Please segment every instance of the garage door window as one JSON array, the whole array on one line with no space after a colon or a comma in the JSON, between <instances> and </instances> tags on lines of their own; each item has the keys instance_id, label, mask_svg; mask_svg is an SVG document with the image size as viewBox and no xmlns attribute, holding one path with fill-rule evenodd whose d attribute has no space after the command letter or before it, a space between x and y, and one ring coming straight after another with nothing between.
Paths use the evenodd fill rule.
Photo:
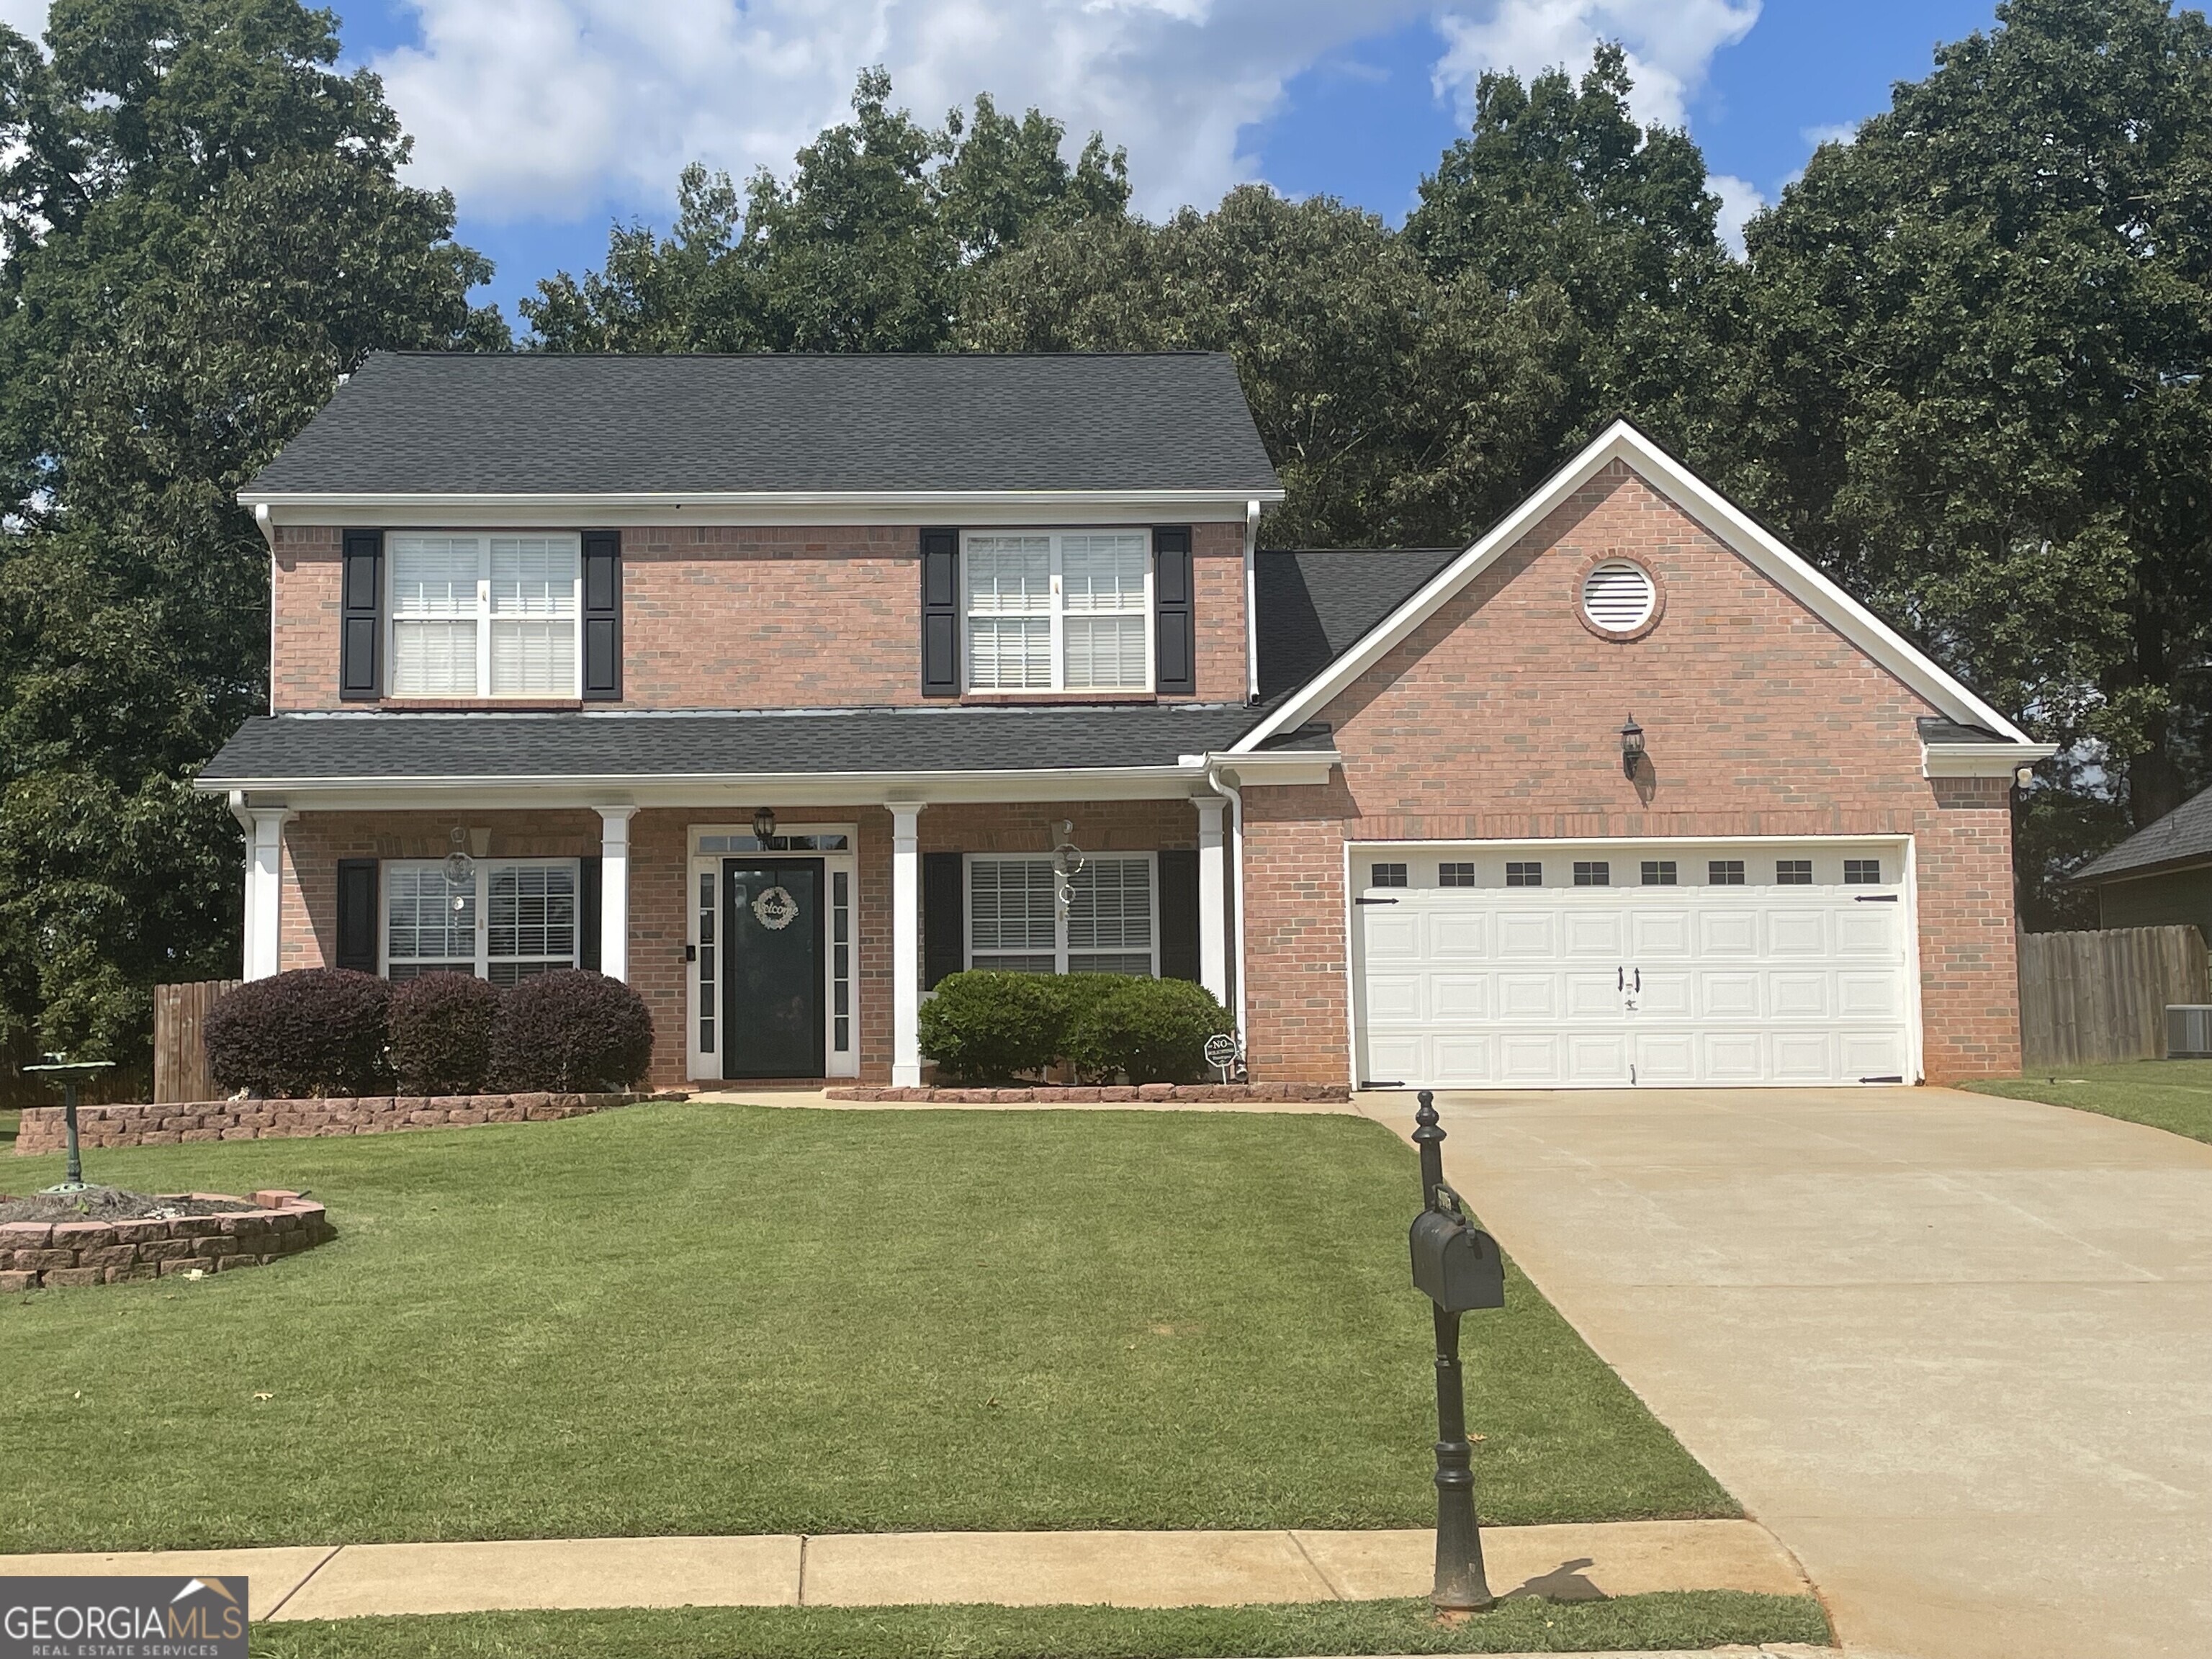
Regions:
<instances>
[{"instance_id":1,"label":"garage door window","mask_svg":"<svg viewBox=\"0 0 2212 1659\"><path fill-rule=\"evenodd\" d=\"M1745 881L1745 866L1742 860L1716 860L1709 862L1709 885L1742 885Z\"/></svg>"},{"instance_id":2,"label":"garage door window","mask_svg":"<svg viewBox=\"0 0 2212 1659\"><path fill-rule=\"evenodd\" d=\"M1540 862L1522 862L1509 861L1506 865L1506 886L1510 887L1540 887L1542 884L1542 867Z\"/></svg>"},{"instance_id":3,"label":"garage door window","mask_svg":"<svg viewBox=\"0 0 2212 1659\"><path fill-rule=\"evenodd\" d=\"M1607 886L1610 884L1609 862L1604 861L1575 861L1574 866L1574 884L1578 887Z\"/></svg>"},{"instance_id":4,"label":"garage door window","mask_svg":"<svg viewBox=\"0 0 2212 1659\"><path fill-rule=\"evenodd\" d=\"M1475 866L1472 861L1445 861L1439 864L1439 885L1444 887L1460 887L1471 888L1476 886Z\"/></svg>"},{"instance_id":5,"label":"garage door window","mask_svg":"<svg viewBox=\"0 0 2212 1659\"><path fill-rule=\"evenodd\" d=\"M1408 884L1408 866L1401 862L1376 863L1370 866L1370 886L1377 888L1406 888Z\"/></svg>"},{"instance_id":6,"label":"garage door window","mask_svg":"<svg viewBox=\"0 0 2212 1659\"><path fill-rule=\"evenodd\" d=\"M1641 866L1641 881L1643 885L1674 886L1678 881L1677 862L1674 860L1644 860Z\"/></svg>"},{"instance_id":7,"label":"garage door window","mask_svg":"<svg viewBox=\"0 0 2212 1659\"><path fill-rule=\"evenodd\" d=\"M1844 861L1844 881L1845 884L1880 884L1881 878L1880 860L1858 860L1848 859Z\"/></svg>"},{"instance_id":8,"label":"garage door window","mask_svg":"<svg viewBox=\"0 0 2212 1659\"><path fill-rule=\"evenodd\" d=\"M1782 860L1776 862L1776 882L1781 885L1811 885L1814 880L1811 860Z\"/></svg>"}]
</instances>

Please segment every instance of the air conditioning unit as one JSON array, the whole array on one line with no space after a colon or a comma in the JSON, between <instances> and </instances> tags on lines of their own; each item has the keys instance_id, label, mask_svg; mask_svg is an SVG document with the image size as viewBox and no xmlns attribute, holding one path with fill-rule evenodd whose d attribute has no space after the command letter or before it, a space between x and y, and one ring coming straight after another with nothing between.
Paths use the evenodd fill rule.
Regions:
<instances>
[{"instance_id":1,"label":"air conditioning unit","mask_svg":"<svg viewBox=\"0 0 2212 1659\"><path fill-rule=\"evenodd\" d=\"M2166 1009L2166 1057L2170 1059L2212 1059L2212 1005L2167 1005Z\"/></svg>"}]
</instances>

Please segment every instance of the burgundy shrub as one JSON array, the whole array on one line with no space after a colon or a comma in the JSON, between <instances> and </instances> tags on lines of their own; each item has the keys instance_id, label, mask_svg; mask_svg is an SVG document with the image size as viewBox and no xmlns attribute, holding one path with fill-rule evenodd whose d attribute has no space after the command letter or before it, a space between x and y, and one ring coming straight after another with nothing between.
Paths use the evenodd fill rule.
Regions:
<instances>
[{"instance_id":1,"label":"burgundy shrub","mask_svg":"<svg viewBox=\"0 0 2212 1659\"><path fill-rule=\"evenodd\" d=\"M489 1071L494 1035L503 1000L502 992L485 981L464 973L434 971L394 987L389 1012L389 1052L400 1093L423 1096L473 1094L483 1091Z\"/></svg>"},{"instance_id":2,"label":"burgundy shrub","mask_svg":"<svg viewBox=\"0 0 2212 1659\"><path fill-rule=\"evenodd\" d=\"M389 1092L392 1079L386 1057L390 988L376 975L343 969L300 969L245 983L218 999L205 1018L204 1036L211 1074L222 1087L271 1097L350 1097Z\"/></svg>"},{"instance_id":3,"label":"burgundy shrub","mask_svg":"<svg viewBox=\"0 0 2212 1659\"><path fill-rule=\"evenodd\" d=\"M651 1016L638 992L622 981L587 970L560 969L524 979L505 994L493 1039L491 1074L496 1087L509 1091L600 1091L624 1089L645 1079L650 1066L653 1033Z\"/></svg>"}]
</instances>

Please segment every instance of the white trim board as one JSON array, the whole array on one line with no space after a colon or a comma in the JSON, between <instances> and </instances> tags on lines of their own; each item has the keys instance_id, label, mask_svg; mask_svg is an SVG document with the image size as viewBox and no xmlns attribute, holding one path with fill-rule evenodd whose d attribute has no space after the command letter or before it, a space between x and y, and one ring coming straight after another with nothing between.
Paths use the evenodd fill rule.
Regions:
<instances>
[{"instance_id":1,"label":"white trim board","mask_svg":"<svg viewBox=\"0 0 2212 1659\"><path fill-rule=\"evenodd\" d=\"M1947 718L1995 732L2014 745L2033 747L2027 735L1626 421L1618 421L1356 645L1237 744L1234 753L1249 753L1279 735L1303 726L1608 465L1620 461ZM2017 747L1997 750L2017 757Z\"/></svg>"}]
</instances>

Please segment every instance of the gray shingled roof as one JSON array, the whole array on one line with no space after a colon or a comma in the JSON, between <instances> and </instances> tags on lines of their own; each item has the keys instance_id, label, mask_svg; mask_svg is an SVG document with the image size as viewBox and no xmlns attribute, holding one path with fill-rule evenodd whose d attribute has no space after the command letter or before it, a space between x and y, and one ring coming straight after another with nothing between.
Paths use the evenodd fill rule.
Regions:
<instances>
[{"instance_id":1,"label":"gray shingled roof","mask_svg":"<svg viewBox=\"0 0 2212 1659\"><path fill-rule=\"evenodd\" d=\"M2008 744L2011 740L1984 727L1962 724L1946 718L1923 716L1917 720L1918 732L1924 744Z\"/></svg>"},{"instance_id":2,"label":"gray shingled roof","mask_svg":"<svg viewBox=\"0 0 2212 1659\"><path fill-rule=\"evenodd\" d=\"M2195 796L2088 864L2072 878L2085 883L2136 872L2162 866L2212 861L2212 788Z\"/></svg>"},{"instance_id":3,"label":"gray shingled roof","mask_svg":"<svg viewBox=\"0 0 2212 1659\"><path fill-rule=\"evenodd\" d=\"M1228 356L1217 354L614 356L545 354L383 353L373 354L246 489L251 493L466 494L702 493L738 491L1131 490L1189 489L1273 492L1279 489Z\"/></svg>"},{"instance_id":4,"label":"gray shingled roof","mask_svg":"<svg viewBox=\"0 0 2212 1659\"><path fill-rule=\"evenodd\" d=\"M1308 683L1380 623L1464 550L1448 548L1261 551L1255 572L1261 699L1271 703Z\"/></svg>"},{"instance_id":5,"label":"gray shingled roof","mask_svg":"<svg viewBox=\"0 0 2212 1659\"><path fill-rule=\"evenodd\" d=\"M421 713L301 714L251 718L200 774L210 786L319 780L607 778L924 771L1012 771L1175 766L1182 755L1226 748L1256 720L1255 710L1220 704L1060 708L927 708L723 713ZM1313 746L1313 733L1293 746Z\"/></svg>"}]
</instances>

